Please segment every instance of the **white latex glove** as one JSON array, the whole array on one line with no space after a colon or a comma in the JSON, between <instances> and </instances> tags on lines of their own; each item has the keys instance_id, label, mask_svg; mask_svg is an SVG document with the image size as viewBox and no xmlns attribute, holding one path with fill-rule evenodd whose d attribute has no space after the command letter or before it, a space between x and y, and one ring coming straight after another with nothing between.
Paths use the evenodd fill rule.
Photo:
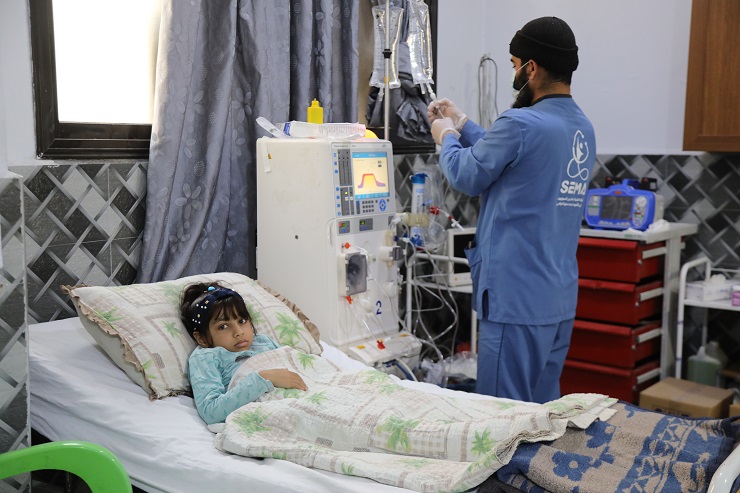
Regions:
<instances>
[{"instance_id":1,"label":"white latex glove","mask_svg":"<svg viewBox=\"0 0 740 493\"><path fill-rule=\"evenodd\" d=\"M467 120L467 116L457 108L457 107L453 102L446 98L442 98L431 102L428 107L427 114L430 123L434 123L434 121L443 118L449 118L452 120L454 128L459 131Z\"/></svg>"},{"instance_id":2,"label":"white latex glove","mask_svg":"<svg viewBox=\"0 0 740 493\"><path fill-rule=\"evenodd\" d=\"M438 118L432 122L431 128L431 132L435 142L439 145L442 145L442 141L445 135L451 132L456 138L460 138L460 133L455 129L454 124L451 118Z\"/></svg>"}]
</instances>

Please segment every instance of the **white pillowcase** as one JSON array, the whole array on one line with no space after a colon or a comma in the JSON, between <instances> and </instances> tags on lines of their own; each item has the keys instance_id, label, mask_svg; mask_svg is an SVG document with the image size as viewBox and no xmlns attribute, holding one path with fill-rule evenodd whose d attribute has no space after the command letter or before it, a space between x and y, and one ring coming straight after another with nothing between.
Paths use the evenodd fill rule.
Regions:
<instances>
[{"instance_id":1,"label":"white pillowcase","mask_svg":"<svg viewBox=\"0 0 740 493\"><path fill-rule=\"evenodd\" d=\"M257 332L268 335L281 345L286 345L310 354L321 354L318 330L297 307L274 292L261 286L258 282L240 274L230 272L185 277L180 279L155 283L105 287L83 286L63 287L73 300L83 325L103 350L132 380L145 389L152 399L191 393L187 372L187 361L196 344L183 325L180 315L180 299L185 286L199 282L215 282L232 289L242 295Z\"/></svg>"}]
</instances>

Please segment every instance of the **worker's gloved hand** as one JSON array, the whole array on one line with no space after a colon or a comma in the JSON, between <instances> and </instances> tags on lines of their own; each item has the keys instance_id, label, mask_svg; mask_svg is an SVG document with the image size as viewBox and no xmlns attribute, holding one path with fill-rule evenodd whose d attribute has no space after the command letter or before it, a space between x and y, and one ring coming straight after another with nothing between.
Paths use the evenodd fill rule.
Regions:
<instances>
[{"instance_id":1,"label":"worker's gloved hand","mask_svg":"<svg viewBox=\"0 0 740 493\"><path fill-rule=\"evenodd\" d=\"M427 115L430 123L443 118L449 118L452 120L454 128L459 131L467 120L467 116L457 108L457 107L453 102L446 98L442 98L431 102L428 107Z\"/></svg>"},{"instance_id":2,"label":"worker's gloved hand","mask_svg":"<svg viewBox=\"0 0 740 493\"><path fill-rule=\"evenodd\" d=\"M452 133L456 138L460 138L460 133L456 130L452 119L445 117L446 118L437 119L432 122L431 131L434 140L438 145L442 145L442 141L444 137L447 133Z\"/></svg>"}]
</instances>

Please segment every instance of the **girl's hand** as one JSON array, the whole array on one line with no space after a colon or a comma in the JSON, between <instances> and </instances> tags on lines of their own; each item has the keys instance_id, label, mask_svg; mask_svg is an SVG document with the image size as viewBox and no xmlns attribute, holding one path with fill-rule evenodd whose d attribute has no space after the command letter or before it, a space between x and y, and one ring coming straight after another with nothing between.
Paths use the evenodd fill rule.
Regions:
<instances>
[{"instance_id":1,"label":"girl's hand","mask_svg":"<svg viewBox=\"0 0 740 493\"><path fill-rule=\"evenodd\" d=\"M275 387L284 388L292 388L306 391L307 387L300 375L287 369L283 368L281 369L273 369L260 371L258 374L263 378L270 381Z\"/></svg>"}]
</instances>

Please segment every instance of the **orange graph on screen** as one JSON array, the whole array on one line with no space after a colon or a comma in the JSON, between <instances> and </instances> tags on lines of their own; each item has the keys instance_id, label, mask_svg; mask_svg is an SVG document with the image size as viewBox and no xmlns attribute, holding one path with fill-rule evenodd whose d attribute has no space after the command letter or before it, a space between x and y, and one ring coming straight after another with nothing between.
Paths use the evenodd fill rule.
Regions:
<instances>
[{"instance_id":1,"label":"orange graph on screen","mask_svg":"<svg viewBox=\"0 0 740 493\"><path fill-rule=\"evenodd\" d=\"M372 179L372 180L375 184L376 187L381 188L386 186L386 183L381 182L377 180L377 179L373 173L364 173L361 178L360 185L359 183L358 188L364 188L365 186L365 182L366 178ZM367 186L372 186L369 182Z\"/></svg>"}]
</instances>

